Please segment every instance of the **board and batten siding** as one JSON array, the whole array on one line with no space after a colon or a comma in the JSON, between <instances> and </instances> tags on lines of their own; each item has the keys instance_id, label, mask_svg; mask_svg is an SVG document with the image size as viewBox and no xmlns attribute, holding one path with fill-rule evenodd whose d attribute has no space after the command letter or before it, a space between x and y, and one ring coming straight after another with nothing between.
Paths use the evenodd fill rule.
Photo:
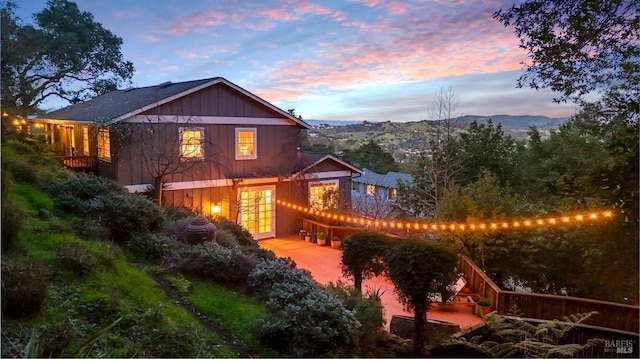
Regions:
<instances>
[{"instance_id":1,"label":"board and batten siding","mask_svg":"<svg viewBox=\"0 0 640 359\"><path fill-rule=\"evenodd\" d=\"M257 158L249 160L235 160L235 128L246 128L251 126L243 125L216 124L192 125L204 129L204 160L197 160L180 162L179 155L180 148L179 127L189 127L189 125L172 123L162 124L123 124L131 135L126 144L117 147L118 180L125 185L153 184L153 175L149 169L150 161L163 157L172 159L180 167L164 178L168 182L175 182L253 177L275 177L289 175L297 160L297 148L299 144L299 129L294 126L280 126L258 125L250 127L257 129ZM153 128L154 133L149 133L149 128Z\"/></svg>"},{"instance_id":2,"label":"board and batten siding","mask_svg":"<svg viewBox=\"0 0 640 359\"><path fill-rule=\"evenodd\" d=\"M277 118L282 117L282 115L224 84L220 83L198 91L187 96L184 96L142 113L142 115L174 115L207 116L254 117Z\"/></svg>"}]
</instances>

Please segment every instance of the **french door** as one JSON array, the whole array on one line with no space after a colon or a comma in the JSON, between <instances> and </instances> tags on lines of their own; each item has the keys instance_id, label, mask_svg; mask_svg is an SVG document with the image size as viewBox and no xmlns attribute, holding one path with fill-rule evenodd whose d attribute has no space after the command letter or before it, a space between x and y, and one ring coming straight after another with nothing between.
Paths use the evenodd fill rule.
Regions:
<instances>
[{"instance_id":1,"label":"french door","mask_svg":"<svg viewBox=\"0 0 640 359\"><path fill-rule=\"evenodd\" d=\"M240 224L250 232L256 240L261 239L275 237L275 186L264 186L260 187L240 188L238 193L239 199L239 212Z\"/></svg>"}]
</instances>

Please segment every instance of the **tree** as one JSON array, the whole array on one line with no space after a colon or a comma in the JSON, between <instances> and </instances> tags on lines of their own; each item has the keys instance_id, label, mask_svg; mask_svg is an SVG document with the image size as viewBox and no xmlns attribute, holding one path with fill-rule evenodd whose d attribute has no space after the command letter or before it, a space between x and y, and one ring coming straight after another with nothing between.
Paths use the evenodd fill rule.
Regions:
<instances>
[{"instance_id":1,"label":"tree","mask_svg":"<svg viewBox=\"0 0 640 359\"><path fill-rule=\"evenodd\" d=\"M640 41L638 5L636 0L528 0L505 11L501 9L494 13L494 17L506 27L513 26L516 34L520 39L520 47L528 52L532 61L526 65L526 72L518 79L518 88L527 85L535 89L550 88L562 95L555 101L564 101L568 99L577 99L593 91L602 92L631 92L637 95L640 84L640 67L637 62L640 55Z\"/></svg>"},{"instance_id":2,"label":"tree","mask_svg":"<svg viewBox=\"0 0 640 359\"><path fill-rule=\"evenodd\" d=\"M454 181L460 168L459 158L457 154L459 146L459 134L463 127L455 114L456 107L459 101L459 97L450 86L447 90L443 88L435 94L433 103L429 107L429 118L426 122L429 126L428 134L429 138L428 149L419 155L411 167L410 172L413 178L413 183L401 183L398 190L399 196L398 200L402 207L407 208L415 215L419 217L435 217L438 204L449 185L449 181Z\"/></svg>"},{"instance_id":3,"label":"tree","mask_svg":"<svg viewBox=\"0 0 640 359\"><path fill-rule=\"evenodd\" d=\"M391 246L384 258L390 278L395 284L396 292L402 302L412 307L414 312L413 355L417 357L422 355L422 350L425 342L423 332L426 321L426 314L433 297L439 293L443 299L447 291L447 286L455 282L455 268L457 261L456 253L450 248L417 239L404 239Z\"/></svg>"},{"instance_id":4,"label":"tree","mask_svg":"<svg viewBox=\"0 0 640 359\"><path fill-rule=\"evenodd\" d=\"M495 126L490 119L487 124L479 124L474 121L469 127L468 131L460 134L460 147L457 155L459 159L460 167L458 174L459 181L462 183L469 183L479 179L484 172L489 172L497 176L502 185L506 185L514 174L512 162L516 147L516 143L514 139L509 136L504 135L501 124Z\"/></svg>"},{"instance_id":5,"label":"tree","mask_svg":"<svg viewBox=\"0 0 640 359\"><path fill-rule=\"evenodd\" d=\"M124 60L120 48L123 41L94 20L92 14L80 11L75 3L64 0L49 0L47 8L33 16L34 24L22 24L14 13L16 6L13 2L4 3L0 10L2 26L1 42L2 52L2 111L26 118L28 114L37 112L42 102L51 97L61 98L71 103L76 103L116 89L118 85L126 84L132 77L134 69L132 63Z\"/></svg>"},{"instance_id":6,"label":"tree","mask_svg":"<svg viewBox=\"0 0 640 359\"><path fill-rule=\"evenodd\" d=\"M399 167L390 153L384 151L384 149L371 140L367 143L362 145L357 150L351 150L347 149L343 151L342 159L361 168L366 168L381 174L385 174L391 171L398 171Z\"/></svg>"},{"instance_id":7,"label":"tree","mask_svg":"<svg viewBox=\"0 0 640 359\"><path fill-rule=\"evenodd\" d=\"M342 257L342 269L345 276L354 278L354 286L360 293L362 290L362 283L363 279L370 279L373 275L377 276L383 272L385 268L383 260L385 252L389 246L389 238L379 232L367 231L360 231L352 234L345 238L341 243Z\"/></svg>"}]
</instances>

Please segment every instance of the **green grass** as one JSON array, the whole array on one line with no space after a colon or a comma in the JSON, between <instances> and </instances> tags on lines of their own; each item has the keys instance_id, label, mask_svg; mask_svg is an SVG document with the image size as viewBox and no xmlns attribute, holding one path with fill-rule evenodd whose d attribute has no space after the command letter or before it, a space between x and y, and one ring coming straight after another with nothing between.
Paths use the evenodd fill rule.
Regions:
<instances>
[{"instance_id":1,"label":"green grass","mask_svg":"<svg viewBox=\"0 0 640 359\"><path fill-rule=\"evenodd\" d=\"M112 243L77 238L71 231L72 226L69 221L78 221L55 211L54 203L47 194L26 184L14 183L10 194L26 213L25 226L15 249L2 252L2 259L16 261L35 260L45 264L49 277L49 284L45 300L39 314L27 318L13 319L2 316L2 356L20 356L34 330L38 342L57 342L53 333L58 329L70 334L71 339L63 355L70 356L77 354L83 342L97 333L104 327L121 318L119 323L104 333L88 355L93 357L178 356L184 355L210 357L235 357L236 354L186 310L174 303L143 270L129 264L120 247ZM76 242L96 259L96 269L83 277L67 269L60 267L56 260L58 248L64 243ZM58 215L48 219L39 217L37 212L42 207Z\"/></svg>"},{"instance_id":2,"label":"green grass","mask_svg":"<svg viewBox=\"0 0 640 359\"><path fill-rule=\"evenodd\" d=\"M192 293L187 297L188 301L196 307L218 326L233 333L237 337L254 350L258 350L264 353L266 349L260 346L259 340L255 335L255 330L254 326L257 320L265 315L264 305L255 298L236 293L223 286L209 282L194 279L192 280L193 288ZM267 357L276 354L272 353Z\"/></svg>"}]
</instances>

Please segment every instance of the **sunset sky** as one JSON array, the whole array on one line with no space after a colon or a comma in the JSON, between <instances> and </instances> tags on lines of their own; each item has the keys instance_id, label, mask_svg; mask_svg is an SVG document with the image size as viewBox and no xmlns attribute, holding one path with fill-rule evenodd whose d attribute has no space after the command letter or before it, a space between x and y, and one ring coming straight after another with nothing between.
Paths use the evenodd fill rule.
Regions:
<instances>
[{"instance_id":1,"label":"sunset sky","mask_svg":"<svg viewBox=\"0 0 640 359\"><path fill-rule=\"evenodd\" d=\"M79 10L92 13L96 21L123 39L122 54L135 65L134 86L151 86L167 81L177 82L222 76L285 110L292 108L305 119L367 121L417 121L427 119L435 92L451 87L460 98L456 115L542 115L552 117L569 117L577 108L572 104L554 104L552 92L516 88L516 81L528 59L512 29L504 27L491 16L496 10L509 8L515 0L443 0L389 1L377 0L309 1L265 0L261 1L137 0L76 0ZM18 0L16 14L24 20L46 8L46 0ZM61 107L61 103L48 103L49 110Z\"/></svg>"}]
</instances>

